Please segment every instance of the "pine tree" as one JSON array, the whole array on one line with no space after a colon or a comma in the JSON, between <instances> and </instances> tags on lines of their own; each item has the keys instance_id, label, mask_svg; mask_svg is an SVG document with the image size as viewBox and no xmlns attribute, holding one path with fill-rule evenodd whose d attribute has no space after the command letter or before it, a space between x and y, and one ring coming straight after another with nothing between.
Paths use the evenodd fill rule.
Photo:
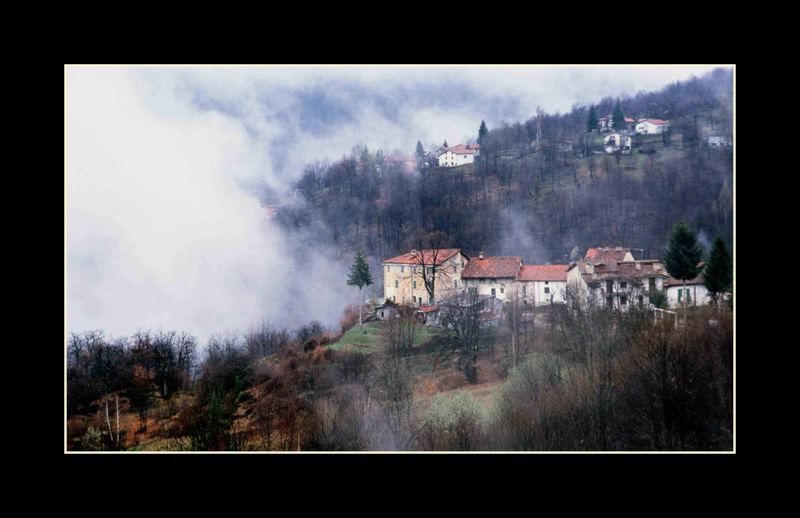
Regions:
<instances>
[{"instance_id":1,"label":"pine tree","mask_svg":"<svg viewBox=\"0 0 800 518\"><path fill-rule=\"evenodd\" d=\"M713 244L708 263L704 271L704 283L716 304L719 294L723 294L730 289L733 280L732 261L724 241L721 237L717 237Z\"/></svg>"},{"instance_id":2,"label":"pine tree","mask_svg":"<svg viewBox=\"0 0 800 518\"><path fill-rule=\"evenodd\" d=\"M418 158L423 159L425 155L425 152L422 144L421 141L418 141L416 146L416 150L415 152Z\"/></svg>"},{"instance_id":3,"label":"pine tree","mask_svg":"<svg viewBox=\"0 0 800 518\"><path fill-rule=\"evenodd\" d=\"M596 112L594 105L592 105L589 110L587 124L587 132L591 132L596 130L598 125L598 120Z\"/></svg>"},{"instance_id":4,"label":"pine tree","mask_svg":"<svg viewBox=\"0 0 800 518\"><path fill-rule=\"evenodd\" d=\"M488 136L488 129L486 125L484 120L482 120L480 125L477 142L479 145L483 147L486 141L486 137Z\"/></svg>"},{"instance_id":5,"label":"pine tree","mask_svg":"<svg viewBox=\"0 0 800 518\"><path fill-rule=\"evenodd\" d=\"M613 130L619 131L625 128L625 117L619 102L618 100L612 112L613 124Z\"/></svg>"},{"instance_id":6,"label":"pine tree","mask_svg":"<svg viewBox=\"0 0 800 518\"><path fill-rule=\"evenodd\" d=\"M359 327L362 327L362 309L363 305L361 301L361 291L363 287L373 284L373 282L367 261L366 260L360 250L356 252L354 262L351 268L347 283L348 285L357 286L359 289Z\"/></svg>"},{"instance_id":7,"label":"pine tree","mask_svg":"<svg viewBox=\"0 0 800 518\"><path fill-rule=\"evenodd\" d=\"M686 307L686 281L695 278L700 272L698 265L702 256L702 250L697 240L696 234L688 227L684 221L679 221L673 228L668 249L665 258L665 266L668 272L672 277L683 281L683 299L684 311Z\"/></svg>"},{"instance_id":8,"label":"pine tree","mask_svg":"<svg viewBox=\"0 0 800 518\"><path fill-rule=\"evenodd\" d=\"M447 141L445 140L443 144L443 147L446 148L448 147Z\"/></svg>"}]
</instances>

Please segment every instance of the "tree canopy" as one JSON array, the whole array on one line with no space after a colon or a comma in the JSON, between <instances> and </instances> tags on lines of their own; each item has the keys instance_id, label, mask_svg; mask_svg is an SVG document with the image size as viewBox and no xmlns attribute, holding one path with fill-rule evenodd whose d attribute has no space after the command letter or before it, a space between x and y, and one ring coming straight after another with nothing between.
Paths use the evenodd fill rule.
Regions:
<instances>
[{"instance_id":1,"label":"tree canopy","mask_svg":"<svg viewBox=\"0 0 800 518\"><path fill-rule=\"evenodd\" d=\"M698 243L696 235L688 226L685 222L681 220L674 226L665 258L665 266L669 274L674 278L685 281L695 278L700 272L698 265L702 256L702 249Z\"/></svg>"},{"instance_id":2,"label":"tree canopy","mask_svg":"<svg viewBox=\"0 0 800 518\"><path fill-rule=\"evenodd\" d=\"M724 241L721 237L717 237L713 244L708 263L704 271L704 277L705 285L714 300L716 300L719 294L724 293L730 289L733 282L732 261Z\"/></svg>"}]
</instances>

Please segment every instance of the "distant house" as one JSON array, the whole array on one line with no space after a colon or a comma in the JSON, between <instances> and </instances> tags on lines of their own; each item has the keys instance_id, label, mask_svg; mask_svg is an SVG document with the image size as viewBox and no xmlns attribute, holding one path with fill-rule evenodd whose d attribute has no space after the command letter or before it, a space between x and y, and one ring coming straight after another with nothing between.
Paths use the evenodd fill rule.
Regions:
<instances>
[{"instance_id":1,"label":"distant house","mask_svg":"<svg viewBox=\"0 0 800 518\"><path fill-rule=\"evenodd\" d=\"M603 139L604 151L610 154L619 151L623 154L630 154L632 145L632 138L625 132L615 132L608 135Z\"/></svg>"},{"instance_id":2,"label":"distant house","mask_svg":"<svg viewBox=\"0 0 800 518\"><path fill-rule=\"evenodd\" d=\"M563 264L555 265L522 265L517 276L517 292L523 303L538 306L556 303L562 303L566 302L567 271L568 265Z\"/></svg>"},{"instance_id":3,"label":"distant house","mask_svg":"<svg viewBox=\"0 0 800 518\"><path fill-rule=\"evenodd\" d=\"M635 126L635 133L643 135L663 133L669 129L670 125L669 121L658 119L640 119Z\"/></svg>"},{"instance_id":4,"label":"distant house","mask_svg":"<svg viewBox=\"0 0 800 518\"><path fill-rule=\"evenodd\" d=\"M684 288L684 282L670 276L665 282L665 286L668 303L672 308L682 307L685 297L687 306L707 305L711 302L711 298L705 285L702 271L698 276L693 279L686 281L686 285ZM697 265L702 268L706 264L702 262Z\"/></svg>"},{"instance_id":5,"label":"distant house","mask_svg":"<svg viewBox=\"0 0 800 518\"><path fill-rule=\"evenodd\" d=\"M608 116L602 117L598 119L598 129L602 132L607 131L611 131L612 129L619 130L625 129L631 125L635 124L636 120L632 118L628 117L624 117L625 124L621 127L616 127L614 123L613 117L610 113Z\"/></svg>"},{"instance_id":6,"label":"distant house","mask_svg":"<svg viewBox=\"0 0 800 518\"><path fill-rule=\"evenodd\" d=\"M515 283L522 264L522 257L484 257L481 252L478 257L471 259L461 273L461 278L464 288L469 292L495 297L499 300L506 301L510 291L516 288Z\"/></svg>"},{"instance_id":7,"label":"distant house","mask_svg":"<svg viewBox=\"0 0 800 518\"><path fill-rule=\"evenodd\" d=\"M730 138L720 135L709 135L706 140L708 145L711 147L726 147L732 145Z\"/></svg>"},{"instance_id":8,"label":"distant house","mask_svg":"<svg viewBox=\"0 0 800 518\"><path fill-rule=\"evenodd\" d=\"M453 167L473 163L475 158L479 153L479 146L476 144L468 146L460 144L454 146L440 149L437 154L437 162L439 167Z\"/></svg>"},{"instance_id":9,"label":"distant house","mask_svg":"<svg viewBox=\"0 0 800 518\"><path fill-rule=\"evenodd\" d=\"M397 304L389 302L387 303L381 304L375 307L375 315L376 319L381 320L388 320L394 318L399 315L398 308Z\"/></svg>"}]
</instances>

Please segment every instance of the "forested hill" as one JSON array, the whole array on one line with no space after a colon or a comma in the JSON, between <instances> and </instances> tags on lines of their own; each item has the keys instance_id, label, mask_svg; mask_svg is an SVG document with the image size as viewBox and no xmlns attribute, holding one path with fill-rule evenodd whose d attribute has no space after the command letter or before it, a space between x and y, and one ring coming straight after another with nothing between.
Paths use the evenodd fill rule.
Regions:
<instances>
[{"instance_id":1,"label":"forested hill","mask_svg":"<svg viewBox=\"0 0 800 518\"><path fill-rule=\"evenodd\" d=\"M382 151L357 146L349 156L335 163L316 163L308 166L296 187L296 199L280 204L276 217L285 228L311 230L322 240L328 238L343 258L361 248L375 267L385 258L434 241L443 246L463 247L467 254L521 255L526 262L562 262L593 245L619 245L641 249L646 257L661 257L672 225L681 218L697 231L704 245L719 234L732 246L733 168L733 147L709 147L705 139L709 134L732 136L732 71L719 69L699 78L673 84L659 91L600 100L593 108L597 118L621 110L626 117L667 119L672 123L668 136L636 136L630 156L602 152L602 134L587 131L590 106L576 106L566 115L541 111L528 120L491 129L482 140L481 155L474 164L451 168L424 168L420 159L415 171L404 170L400 163L389 161ZM476 114L476 140L481 114Z\"/></svg>"}]
</instances>

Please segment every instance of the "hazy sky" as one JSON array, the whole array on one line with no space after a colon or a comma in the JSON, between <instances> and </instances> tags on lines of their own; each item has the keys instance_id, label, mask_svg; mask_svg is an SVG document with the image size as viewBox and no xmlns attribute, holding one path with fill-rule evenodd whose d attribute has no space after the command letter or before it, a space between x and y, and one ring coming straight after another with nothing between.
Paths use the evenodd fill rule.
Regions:
<instances>
[{"instance_id":1,"label":"hazy sky","mask_svg":"<svg viewBox=\"0 0 800 518\"><path fill-rule=\"evenodd\" d=\"M257 200L243 187L263 182L284 193L306 164L316 159L338 159L356 144L411 154L418 139L425 145L462 142L475 137L482 118L491 126L528 119L540 105L546 112L569 111L573 104L595 102L606 96L650 91L710 70L715 67L402 67L134 67L66 67L66 135L68 331L100 328L119 336L147 327L186 330L205 340L210 333L243 329L262 320L293 327L314 318L335 326L345 304L354 300L355 293L344 284L344 265L327 266L332 252L320 246L307 255L305 263L287 264L287 249L295 240L264 219Z\"/></svg>"}]
</instances>

